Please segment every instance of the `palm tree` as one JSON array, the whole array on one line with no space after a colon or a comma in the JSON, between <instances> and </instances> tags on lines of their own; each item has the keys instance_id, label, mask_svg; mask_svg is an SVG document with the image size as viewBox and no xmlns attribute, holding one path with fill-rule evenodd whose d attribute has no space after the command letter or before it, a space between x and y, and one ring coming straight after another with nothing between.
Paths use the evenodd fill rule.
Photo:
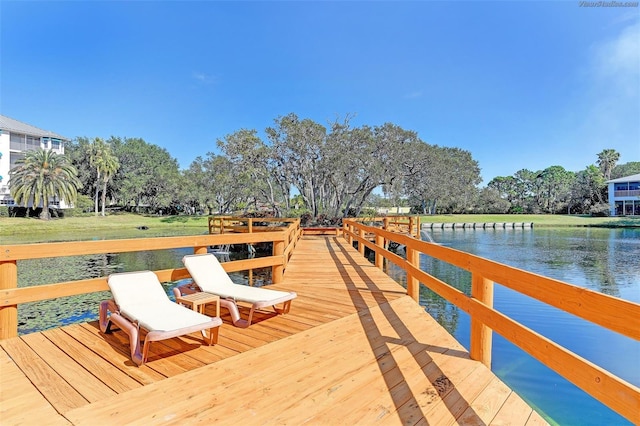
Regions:
<instances>
[{"instance_id":1,"label":"palm tree","mask_svg":"<svg viewBox=\"0 0 640 426\"><path fill-rule=\"evenodd\" d=\"M612 172L616 164L620 157L620 154L613 149L605 149L600 153L598 155L598 159L597 163L605 178L605 180L609 180Z\"/></svg>"},{"instance_id":2,"label":"palm tree","mask_svg":"<svg viewBox=\"0 0 640 426\"><path fill-rule=\"evenodd\" d=\"M118 159L112 153L110 145L100 138L95 138L90 147L90 164L96 169L96 179L94 200L95 208L95 215L98 216L98 198L100 190L100 181L103 185L102 196L102 216L105 216L106 191L108 183L117 171L120 165Z\"/></svg>"},{"instance_id":3,"label":"palm tree","mask_svg":"<svg viewBox=\"0 0 640 426\"><path fill-rule=\"evenodd\" d=\"M105 209L106 199L107 185L119 168L120 164L118 158L111 154L110 150L106 150L102 163L102 181L103 185L102 194L102 216L105 216Z\"/></svg>"},{"instance_id":4,"label":"palm tree","mask_svg":"<svg viewBox=\"0 0 640 426\"><path fill-rule=\"evenodd\" d=\"M74 203L77 198L77 191L82 185L77 176L77 171L66 156L60 155L53 151L40 149L26 152L25 157L15 162L17 166L9 172L10 176L9 186L11 194L17 204L23 204L27 206L32 199L34 208L42 204L43 210L39 218L46 220L50 219L49 208L49 199L56 197L70 204Z\"/></svg>"},{"instance_id":5,"label":"palm tree","mask_svg":"<svg viewBox=\"0 0 640 426\"><path fill-rule=\"evenodd\" d=\"M99 192L100 188L99 183L101 179L101 173L103 168L104 156L107 146L104 141L100 138L96 138L90 143L89 152L89 159L90 165L94 167L97 175L95 185L94 204L94 208L95 216L98 216L99 206Z\"/></svg>"}]
</instances>

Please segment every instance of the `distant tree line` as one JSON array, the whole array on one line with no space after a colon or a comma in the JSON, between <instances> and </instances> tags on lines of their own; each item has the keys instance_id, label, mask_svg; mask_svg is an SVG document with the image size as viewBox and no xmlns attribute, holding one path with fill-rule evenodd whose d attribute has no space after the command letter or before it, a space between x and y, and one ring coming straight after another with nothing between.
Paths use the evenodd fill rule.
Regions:
<instances>
[{"instance_id":1,"label":"distant tree line","mask_svg":"<svg viewBox=\"0 0 640 426\"><path fill-rule=\"evenodd\" d=\"M578 214L607 215L609 211L607 188L606 180L608 180L640 173L640 162L632 162L620 165L616 164L619 159L619 153L612 149L604 149L598 156L596 164L589 165L584 170L576 172L568 171L561 166L552 166L540 171L533 171L525 169L520 170L511 176L500 176L492 179L484 190L486 199L495 199L494 203L486 202L485 206L493 205L497 212L512 213L555 213Z\"/></svg>"},{"instance_id":2,"label":"distant tree line","mask_svg":"<svg viewBox=\"0 0 640 426\"><path fill-rule=\"evenodd\" d=\"M80 137L66 147L67 172L78 177L65 183L67 192L74 194L71 184L78 190L78 199L70 201L104 216L106 208L117 208L131 211L174 214L231 214L266 211L277 217L306 214L310 216L340 217L360 215L366 207L391 206L411 206L414 213L426 214L447 213L599 213L608 212L605 180L640 172L640 162L617 165L619 154L611 148L599 153L597 163L579 172L566 171L562 166L551 166L541 171L521 170L510 176L496 177L481 189L480 167L469 151L424 143L416 133L391 123L375 126L352 127L350 115L324 125L292 113L275 119L273 125L265 129L265 140L254 129L240 129L216 141L217 152L198 157L183 171L167 150L138 138L112 137L108 139ZM31 193L11 188L23 198ZM36 175L23 168L21 173Z\"/></svg>"}]
</instances>

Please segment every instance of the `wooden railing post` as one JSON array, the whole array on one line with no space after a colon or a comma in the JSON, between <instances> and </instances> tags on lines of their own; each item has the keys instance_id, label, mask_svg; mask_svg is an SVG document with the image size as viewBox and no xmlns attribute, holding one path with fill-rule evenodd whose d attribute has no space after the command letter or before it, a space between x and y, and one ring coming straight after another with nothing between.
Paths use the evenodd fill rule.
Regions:
<instances>
[{"instance_id":1,"label":"wooden railing post","mask_svg":"<svg viewBox=\"0 0 640 426\"><path fill-rule=\"evenodd\" d=\"M17 305L11 305L0 308L0 340L18 336L17 335ZM13 261L0 261L0 290L11 289L17 288L17 283L18 279L17 274L17 263L14 259Z\"/></svg>"},{"instance_id":2,"label":"wooden railing post","mask_svg":"<svg viewBox=\"0 0 640 426\"><path fill-rule=\"evenodd\" d=\"M272 266L272 283L275 284L281 283L283 281L284 267L284 259L285 241L273 241L273 256L283 256L283 263L281 264Z\"/></svg>"},{"instance_id":3,"label":"wooden railing post","mask_svg":"<svg viewBox=\"0 0 640 426\"><path fill-rule=\"evenodd\" d=\"M363 242L362 241L358 241L358 250L360 254L364 256L365 252L365 246ZM365 236L365 230L363 229L359 229L358 234L361 239L364 240Z\"/></svg>"},{"instance_id":4,"label":"wooden railing post","mask_svg":"<svg viewBox=\"0 0 640 426\"><path fill-rule=\"evenodd\" d=\"M201 246L197 247L194 247L194 254L206 254L208 251L206 246Z\"/></svg>"},{"instance_id":5,"label":"wooden railing post","mask_svg":"<svg viewBox=\"0 0 640 426\"><path fill-rule=\"evenodd\" d=\"M492 352L492 330L481 322L471 316L471 323L470 350L470 358L481 362L489 368L491 368ZM494 283L477 273L472 273L472 290L471 288L472 297L491 308L493 307L493 303Z\"/></svg>"},{"instance_id":6,"label":"wooden railing post","mask_svg":"<svg viewBox=\"0 0 640 426\"><path fill-rule=\"evenodd\" d=\"M407 271L407 294L413 299L417 302L419 302L419 281L414 275ZM411 247L406 246L406 251L407 261L416 268L420 269L419 259L420 257L420 252Z\"/></svg>"},{"instance_id":7,"label":"wooden railing post","mask_svg":"<svg viewBox=\"0 0 640 426\"><path fill-rule=\"evenodd\" d=\"M380 235L376 234L375 237L375 243L378 249L376 250L375 257L375 266L380 269L383 270L384 258L381 252L384 248L384 238Z\"/></svg>"}]
</instances>

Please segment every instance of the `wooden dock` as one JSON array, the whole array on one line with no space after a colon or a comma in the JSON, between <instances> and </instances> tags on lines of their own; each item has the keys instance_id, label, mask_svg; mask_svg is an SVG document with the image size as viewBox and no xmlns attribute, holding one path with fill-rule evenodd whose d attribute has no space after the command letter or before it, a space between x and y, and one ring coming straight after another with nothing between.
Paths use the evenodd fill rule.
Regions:
<instances>
[{"instance_id":1,"label":"wooden dock","mask_svg":"<svg viewBox=\"0 0 640 426\"><path fill-rule=\"evenodd\" d=\"M476 223L472 222L468 223L455 223L453 222L449 223L439 222L435 223L427 222L423 222L420 228L427 229L530 229L534 227L533 222L496 222Z\"/></svg>"},{"instance_id":2,"label":"wooden dock","mask_svg":"<svg viewBox=\"0 0 640 426\"><path fill-rule=\"evenodd\" d=\"M274 287L298 292L288 315L259 314L249 329L234 328L226 317L217 346L203 346L197 335L152 344L148 363L138 368L130 360L126 336L121 332L102 336L96 322L68 326L0 341L0 424L182 424L189 423L254 424L472 424L546 425L546 421L481 363L470 360L468 352L407 294L406 290L361 256L345 239L333 236L305 236L300 240L286 268L283 282Z\"/></svg>"}]
</instances>

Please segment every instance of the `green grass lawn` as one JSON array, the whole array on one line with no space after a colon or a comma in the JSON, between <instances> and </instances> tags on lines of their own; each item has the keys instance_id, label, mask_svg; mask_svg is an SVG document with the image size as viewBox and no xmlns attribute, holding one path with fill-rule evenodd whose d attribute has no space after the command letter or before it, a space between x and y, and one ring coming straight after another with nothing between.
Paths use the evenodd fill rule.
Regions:
<instances>
[{"instance_id":1,"label":"green grass lawn","mask_svg":"<svg viewBox=\"0 0 640 426\"><path fill-rule=\"evenodd\" d=\"M105 216L86 216L57 219L46 221L35 218L0 218L0 237L27 233L72 232L111 231L138 229L138 227L145 227L155 230L183 229L187 231L192 229L194 234L198 234L208 231L207 216L151 216L125 213Z\"/></svg>"},{"instance_id":2,"label":"green grass lawn","mask_svg":"<svg viewBox=\"0 0 640 426\"><path fill-rule=\"evenodd\" d=\"M45 221L34 218L0 218L0 243L2 243L2 237L27 234L70 233L88 233L88 239L92 231L111 231L116 234L122 231L122 237L127 237L130 232L136 233L139 227L147 227L152 233L173 231L180 234L202 234L207 232L207 216L150 216L124 213L100 217L92 216L72 217ZM640 218L599 218L584 216L547 215L438 215L434 216L421 216L421 222L443 222L447 223L478 222L533 222L535 226L608 226L612 227L633 226L640 227Z\"/></svg>"}]
</instances>

